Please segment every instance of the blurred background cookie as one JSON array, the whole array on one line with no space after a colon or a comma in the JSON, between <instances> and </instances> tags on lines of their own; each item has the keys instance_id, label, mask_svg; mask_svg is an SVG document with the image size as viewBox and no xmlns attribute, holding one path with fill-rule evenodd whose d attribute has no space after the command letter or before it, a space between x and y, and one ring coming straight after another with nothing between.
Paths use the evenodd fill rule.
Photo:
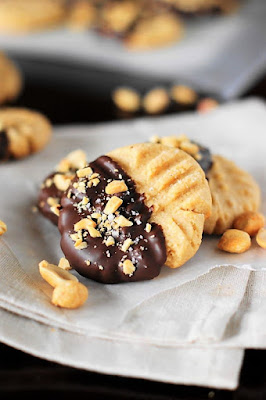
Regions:
<instances>
[{"instance_id":1,"label":"blurred background cookie","mask_svg":"<svg viewBox=\"0 0 266 400\"><path fill-rule=\"evenodd\" d=\"M163 3L166 3L174 8L178 11L184 14L195 14L216 13L228 13L232 12L236 10L239 4L239 0L159 0Z\"/></svg>"},{"instance_id":2,"label":"blurred background cookie","mask_svg":"<svg viewBox=\"0 0 266 400\"><path fill-rule=\"evenodd\" d=\"M5 0L0 2L0 32L5 33L16 33L27 32L52 27L62 22L65 16L64 0Z\"/></svg>"},{"instance_id":3,"label":"blurred background cookie","mask_svg":"<svg viewBox=\"0 0 266 400\"><path fill-rule=\"evenodd\" d=\"M68 0L66 7L66 16L65 23L67 27L73 30L77 30L90 29L95 25L97 16L97 6L96 1L80 0Z\"/></svg>"},{"instance_id":4,"label":"blurred background cookie","mask_svg":"<svg viewBox=\"0 0 266 400\"><path fill-rule=\"evenodd\" d=\"M3 161L11 159L18 159L23 158L44 148L51 138L52 132L52 127L50 122L45 116L38 112L21 108L4 108L0 110L0 160Z\"/></svg>"},{"instance_id":5,"label":"blurred background cookie","mask_svg":"<svg viewBox=\"0 0 266 400\"><path fill-rule=\"evenodd\" d=\"M16 99L20 93L22 88L22 76L20 71L16 65L2 52L0 52L0 105L11 101Z\"/></svg>"}]
</instances>

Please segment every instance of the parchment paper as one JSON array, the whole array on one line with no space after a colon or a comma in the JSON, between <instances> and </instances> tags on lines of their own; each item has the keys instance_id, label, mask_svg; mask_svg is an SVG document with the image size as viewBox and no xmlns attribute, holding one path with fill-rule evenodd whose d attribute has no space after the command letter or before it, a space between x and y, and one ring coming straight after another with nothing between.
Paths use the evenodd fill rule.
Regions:
<instances>
[{"instance_id":1,"label":"parchment paper","mask_svg":"<svg viewBox=\"0 0 266 400\"><path fill-rule=\"evenodd\" d=\"M4 333L10 330L17 317L8 317L7 311L22 316L25 324L34 325L31 321L42 323L36 330L49 326L56 330L59 344L68 333L73 339L77 334L77 343L81 337L98 341L99 349L102 341L111 341L115 345L107 348L109 352L101 365L102 371L120 371L115 359L117 346L127 343L131 346L147 346L152 349L160 347L162 354L170 347L176 351L182 347L190 346L189 354L201 347L207 351L231 349L233 358L235 350L249 347L266 348L266 299L265 295L266 263L266 253L253 242L251 250L241 255L232 255L219 251L216 247L218 238L205 236L197 254L181 268L172 271L165 266L158 278L151 281L116 285L104 285L78 276L79 280L89 287L90 295L87 303L78 310L67 310L54 307L50 304L51 288L39 275L38 264L43 258L55 264L62 255L59 244L60 236L57 228L32 209L36 201L39 186L43 179L68 152L78 148L84 149L88 155L88 160L92 160L114 148L132 143L147 141L152 134L166 135L185 133L193 139L210 147L213 153L219 153L233 160L252 174L261 186L263 199L262 212L266 213L265 173L266 169L265 153L266 143L266 108L262 101L255 99L225 105L207 115L185 114L178 116L164 117L90 126L72 126L56 128L51 143L40 153L23 160L2 164L0 168L0 184L2 189L0 199L0 218L7 223L8 231L0 240L0 307L5 310L0 329L1 340L8 343L12 339ZM161 371L161 381L191 382L190 369L194 361L188 362L187 370L188 378L183 375L165 375L163 366L152 366L152 359L146 363L144 376L151 379L158 379L158 371ZM195 384L213 384L219 387L232 387L236 384L242 358L241 352L236 354L238 362L230 376L210 380L210 374L198 380L195 370ZM55 351L53 346L53 359L91 369L94 364L88 349L87 361L62 353L61 347ZM41 350L41 341L35 336L33 349L29 343L25 344L25 337L13 335L12 343L51 359L50 351ZM141 376L142 371L140 366L133 372L127 369L123 373L129 376ZM181 360L172 359L173 366ZM128 361L126 351L124 357Z\"/></svg>"}]
</instances>

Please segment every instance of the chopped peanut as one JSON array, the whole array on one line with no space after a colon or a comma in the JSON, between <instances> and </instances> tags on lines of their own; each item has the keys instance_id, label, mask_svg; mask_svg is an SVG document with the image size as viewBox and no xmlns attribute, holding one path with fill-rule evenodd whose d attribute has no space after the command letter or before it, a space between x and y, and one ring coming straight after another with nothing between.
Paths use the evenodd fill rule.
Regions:
<instances>
[{"instance_id":1,"label":"chopped peanut","mask_svg":"<svg viewBox=\"0 0 266 400\"><path fill-rule=\"evenodd\" d=\"M145 231L148 233L151 231L152 227L153 226L149 223L147 223L145 227Z\"/></svg>"},{"instance_id":2,"label":"chopped peanut","mask_svg":"<svg viewBox=\"0 0 266 400\"><path fill-rule=\"evenodd\" d=\"M83 229L88 230L89 227L91 227L95 228L96 227L96 223L92 219L86 218L84 218L78 222L74 225L74 230L77 232Z\"/></svg>"},{"instance_id":3,"label":"chopped peanut","mask_svg":"<svg viewBox=\"0 0 266 400\"><path fill-rule=\"evenodd\" d=\"M91 167L85 167L87 168L83 168L76 171L78 172L76 172L78 177L81 178L86 177L91 175L93 171L92 171Z\"/></svg>"},{"instance_id":4,"label":"chopped peanut","mask_svg":"<svg viewBox=\"0 0 266 400\"><path fill-rule=\"evenodd\" d=\"M119 216L115 218L115 222L119 225L117 226L124 227L128 227L133 225L133 222L128 220L128 219L121 215L119 215Z\"/></svg>"},{"instance_id":5,"label":"chopped peanut","mask_svg":"<svg viewBox=\"0 0 266 400\"><path fill-rule=\"evenodd\" d=\"M124 180L114 180L108 184L105 189L105 192L108 194L113 194L127 191L128 189L127 185L125 184Z\"/></svg>"},{"instance_id":6,"label":"chopped peanut","mask_svg":"<svg viewBox=\"0 0 266 400\"><path fill-rule=\"evenodd\" d=\"M60 172L64 173L68 172L71 168L71 164L70 164L69 160L65 159L62 159L56 168L57 171Z\"/></svg>"},{"instance_id":7,"label":"chopped peanut","mask_svg":"<svg viewBox=\"0 0 266 400\"><path fill-rule=\"evenodd\" d=\"M59 216L60 211L59 210L60 204L53 206L50 207L51 212L58 216Z\"/></svg>"},{"instance_id":8,"label":"chopped peanut","mask_svg":"<svg viewBox=\"0 0 266 400\"><path fill-rule=\"evenodd\" d=\"M52 197L48 197L47 200L47 204L50 206L58 206L59 204L59 198Z\"/></svg>"},{"instance_id":9,"label":"chopped peanut","mask_svg":"<svg viewBox=\"0 0 266 400\"><path fill-rule=\"evenodd\" d=\"M83 239L79 240L76 242L75 242L74 246L77 250L81 250L87 248L88 244L87 246L87 242L83 241L81 240Z\"/></svg>"},{"instance_id":10,"label":"chopped peanut","mask_svg":"<svg viewBox=\"0 0 266 400\"><path fill-rule=\"evenodd\" d=\"M129 238L127 238L123 243L122 247L121 248L122 251L125 252L129 249L129 248L134 242Z\"/></svg>"},{"instance_id":11,"label":"chopped peanut","mask_svg":"<svg viewBox=\"0 0 266 400\"><path fill-rule=\"evenodd\" d=\"M61 268L62 268L62 269L67 271L72 269L69 262L66 258L62 257L59 261L58 267Z\"/></svg>"},{"instance_id":12,"label":"chopped peanut","mask_svg":"<svg viewBox=\"0 0 266 400\"><path fill-rule=\"evenodd\" d=\"M99 237L101 237L101 234L98 230L91 226L92 227L88 227L88 229L90 236L94 238Z\"/></svg>"},{"instance_id":13,"label":"chopped peanut","mask_svg":"<svg viewBox=\"0 0 266 400\"><path fill-rule=\"evenodd\" d=\"M67 190L71 182L71 179L65 175L60 174L56 174L53 179L55 185L58 189L63 191Z\"/></svg>"},{"instance_id":14,"label":"chopped peanut","mask_svg":"<svg viewBox=\"0 0 266 400\"><path fill-rule=\"evenodd\" d=\"M133 275L134 271L135 273L136 268L130 260L126 259L123 263L123 272L125 275L129 275L129 276Z\"/></svg>"},{"instance_id":15,"label":"chopped peanut","mask_svg":"<svg viewBox=\"0 0 266 400\"><path fill-rule=\"evenodd\" d=\"M218 243L218 248L221 250L231 253L242 253L246 251L250 248L251 244L251 240L249 234L243 231L235 229L229 229L223 234Z\"/></svg>"},{"instance_id":16,"label":"chopped peanut","mask_svg":"<svg viewBox=\"0 0 266 400\"><path fill-rule=\"evenodd\" d=\"M112 214L120 207L123 202L124 201L116 196L114 196L110 198L110 199L107 203L105 207L104 212L106 214Z\"/></svg>"},{"instance_id":17,"label":"chopped peanut","mask_svg":"<svg viewBox=\"0 0 266 400\"><path fill-rule=\"evenodd\" d=\"M111 236L109 236L105 242L104 242L106 246L111 246L115 244L115 239Z\"/></svg>"},{"instance_id":18,"label":"chopped peanut","mask_svg":"<svg viewBox=\"0 0 266 400\"><path fill-rule=\"evenodd\" d=\"M181 149L189 154L194 155L198 153L199 152L199 148L198 145L195 144L190 142L182 142L180 145L180 147Z\"/></svg>"}]
</instances>

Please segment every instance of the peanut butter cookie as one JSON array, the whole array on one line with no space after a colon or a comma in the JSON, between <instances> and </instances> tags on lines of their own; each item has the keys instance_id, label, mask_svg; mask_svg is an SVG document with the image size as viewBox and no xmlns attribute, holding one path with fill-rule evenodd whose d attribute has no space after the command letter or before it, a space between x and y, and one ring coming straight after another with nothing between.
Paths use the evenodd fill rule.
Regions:
<instances>
[{"instance_id":1,"label":"peanut butter cookie","mask_svg":"<svg viewBox=\"0 0 266 400\"><path fill-rule=\"evenodd\" d=\"M151 221L162 226L166 241L167 255L166 265L172 268L178 268L194 255L200 246L204 222L211 212L211 198L209 188L203 171L195 160L182 150L168 148L163 145L155 145L151 143L144 143L130 146L112 151L108 155L121 166L134 181L138 192L145 194L145 204L152 208Z\"/></svg>"},{"instance_id":2,"label":"peanut butter cookie","mask_svg":"<svg viewBox=\"0 0 266 400\"><path fill-rule=\"evenodd\" d=\"M50 139L52 132L52 127L50 122L45 116L38 112L21 108L4 108L0 110L0 160L3 161L11 159L18 159L23 158L44 148Z\"/></svg>"},{"instance_id":3,"label":"peanut butter cookie","mask_svg":"<svg viewBox=\"0 0 266 400\"><path fill-rule=\"evenodd\" d=\"M102 156L78 171L69 188L62 198L58 226L61 233L61 247L71 266L84 276L106 283L130 282L155 278L164 264L172 268L176 268L182 265L195 254L200 246L205 218L211 213L211 198L209 188L204 173L195 160L183 151L153 144L147 143L129 146L112 151L106 156Z\"/></svg>"},{"instance_id":4,"label":"peanut butter cookie","mask_svg":"<svg viewBox=\"0 0 266 400\"><path fill-rule=\"evenodd\" d=\"M22 87L22 77L21 73L17 67L4 53L0 52L0 104L7 103L17 98L21 91Z\"/></svg>"},{"instance_id":5,"label":"peanut butter cookie","mask_svg":"<svg viewBox=\"0 0 266 400\"><path fill-rule=\"evenodd\" d=\"M231 228L236 217L247 211L257 211L260 205L261 197L260 188L251 175L247 172L241 169L233 162L219 155L214 155L212 167L210 169L207 173L208 180L212 196L212 213L210 217L205 223L204 231L209 234L223 234L227 229Z\"/></svg>"},{"instance_id":6,"label":"peanut butter cookie","mask_svg":"<svg viewBox=\"0 0 266 400\"><path fill-rule=\"evenodd\" d=\"M153 136L150 140L155 143L160 143L170 147L179 148L187 152L196 159L203 169L208 180L212 198L212 209L211 216L205 221L204 232L208 234L222 234L233 225L235 219L244 212L253 211L257 211L260 205L260 189L252 176L247 172L241 169L233 162L219 155L212 155L208 149L194 142L190 141L186 135L168 136L165 137Z\"/></svg>"},{"instance_id":7,"label":"peanut butter cookie","mask_svg":"<svg viewBox=\"0 0 266 400\"><path fill-rule=\"evenodd\" d=\"M172 44L174 42L180 40L183 35L183 23L177 16L170 12L164 12L162 13L153 15L141 18L137 21L133 29L125 36L124 43L127 48L134 50L147 50Z\"/></svg>"},{"instance_id":8,"label":"peanut butter cookie","mask_svg":"<svg viewBox=\"0 0 266 400\"><path fill-rule=\"evenodd\" d=\"M51 27L63 22L65 15L64 0L5 0L0 2L0 32L5 33L16 33L27 32Z\"/></svg>"}]
</instances>

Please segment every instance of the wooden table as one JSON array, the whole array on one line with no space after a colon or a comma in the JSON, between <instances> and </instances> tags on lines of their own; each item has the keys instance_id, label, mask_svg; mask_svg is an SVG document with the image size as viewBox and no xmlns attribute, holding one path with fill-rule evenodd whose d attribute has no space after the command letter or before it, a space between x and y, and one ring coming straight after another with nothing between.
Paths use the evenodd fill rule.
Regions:
<instances>
[{"instance_id":1,"label":"wooden table","mask_svg":"<svg viewBox=\"0 0 266 400\"><path fill-rule=\"evenodd\" d=\"M211 399L219 400L266 399L266 350L246 350L238 389L234 391L219 390L208 388L166 384L138 379L130 379L114 376L103 375L64 366L35 357L0 343L0 400L16 399L24 393L27 399L36 399L44 393L48 399L57 396L66 399L78 396L84 396L89 399L115 399L168 400L181 399L188 400ZM73 123L93 123L117 120L119 116L113 106L110 97L110 92L113 88L123 83L144 91L161 83L150 79L124 75L115 71L105 71L96 67L84 68L74 64L70 65L66 63L29 58L13 54L22 70L25 77L25 87L22 95L18 100L16 105L37 109L45 113L51 120L54 125ZM265 77L261 80L242 97L257 96L266 99L266 70Z\"/></svg>"}]
</instances>

